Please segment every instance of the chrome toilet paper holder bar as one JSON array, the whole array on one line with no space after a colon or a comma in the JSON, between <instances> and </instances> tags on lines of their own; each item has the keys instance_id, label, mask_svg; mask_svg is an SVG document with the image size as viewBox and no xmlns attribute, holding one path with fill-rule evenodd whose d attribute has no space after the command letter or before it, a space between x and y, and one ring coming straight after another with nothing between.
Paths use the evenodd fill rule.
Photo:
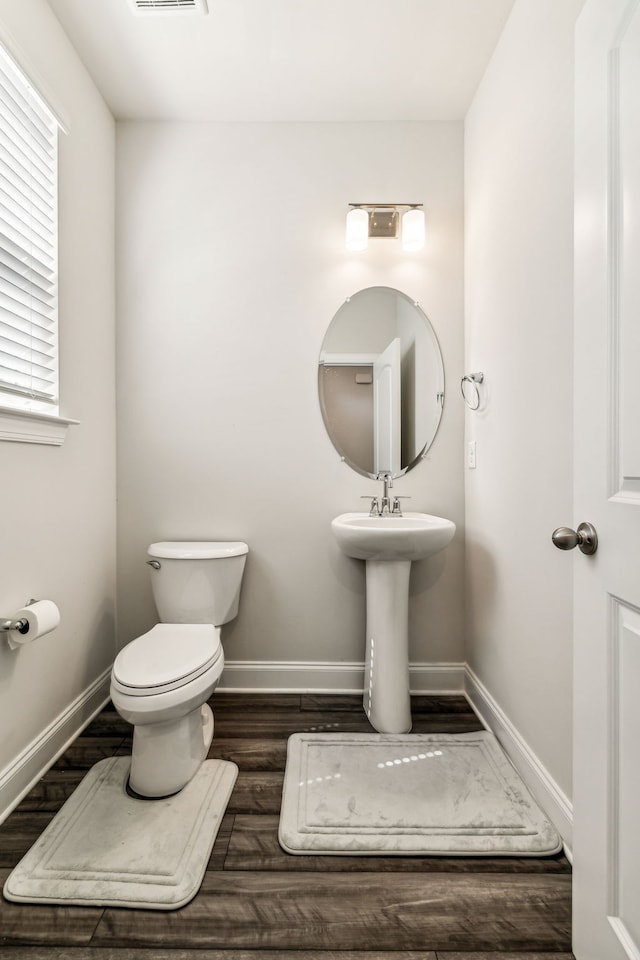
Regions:
<instances>
[{"instance_id":1,"label":"chrome toilet paper holder bar","mask_svg":"<svg viewBox=\"0 0 640 960\"><path fill-rule=\"evenodd\" d=\"M16 631L24 635L29 630L29 625L26 619L22 618L15 620L4 618L0 618L0 632L7 632ZM32 598L26 602L25 606L29 606L38 601Z\"/></svg>"}]
</instances>

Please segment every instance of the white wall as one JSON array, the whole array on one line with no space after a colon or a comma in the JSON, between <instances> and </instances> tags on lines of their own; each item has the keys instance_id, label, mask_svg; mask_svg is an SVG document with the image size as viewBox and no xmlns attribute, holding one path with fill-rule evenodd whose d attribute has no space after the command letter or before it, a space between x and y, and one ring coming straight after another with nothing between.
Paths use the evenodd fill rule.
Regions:
<instances>
[{"instance_id":1,"label":"white wall","mask_svg":"<svg viewBox=\"0 0 640 960\"><path fill-rule=\"evenodd\" d=\"M573 28L582 0L518 0L467 116L465 135L465 224L466 370L485 372L485 409L467 415L467 439L477 443L477 469L466 473L467 662L567 797L571 795L572 623L572 558L552 547L550 536L554 527L580 520L572 514L572 426Z\"/></svg>"},{"instance_id":2,"label":"white wall","mask_svg":"<svg viewBox=\"0 0 640 960\"><path fill-rule=\"evenodd\" d=\"M463 522L463 478L461 467L463 413L457 387L462 370L462 131L459 125L383 124L202 124L122 123L118 125L117 236L118 305L119 583L120 642L125 643L155 622L145 558L147 544L158 539L245 539L250 545L239 618L224 630L225 654L231 660L362 662L364 654L364 564L341 556L330 534L330 519L341 512L362 508L361 494L379 493L378 486L342 465L324 429L317 396L317 360L326 328L345 297L368 285L393 285L419 301L435 328L442 347L449 391L439 434L427 460L395 485L394 493L413 496L408 506ZM462 529L445 554L415 566L411 590L411 660L439 662L463 660L462 590L463 582ZM429 240L422 254L403 255L399 241L373 241L365 254L348 253L343 243L347 202L380 199L425 202Z\"/></svg>"},{"instance_id":3,"label":"white wall","mask_svg":"<svg viewBox=\"0 0 640 960\"><path fill-rule=\"evenodd\" d=\"M0 788L8 787L0 796L0 806L11 796L11 777L45 729L88 689L112 661L114 653L115 573L114 228L114 121L46 3L41 0L0 0L0 36L17 50L70 121L70 133L60 136L60 321L61 415L82 421L71 429L62 448L7 442L0 442L0 529L0 614L7 617L30 597L51 598L60 606L62 621L56 632L14 652L0 641Z\"/></svg>"}]
</instances>

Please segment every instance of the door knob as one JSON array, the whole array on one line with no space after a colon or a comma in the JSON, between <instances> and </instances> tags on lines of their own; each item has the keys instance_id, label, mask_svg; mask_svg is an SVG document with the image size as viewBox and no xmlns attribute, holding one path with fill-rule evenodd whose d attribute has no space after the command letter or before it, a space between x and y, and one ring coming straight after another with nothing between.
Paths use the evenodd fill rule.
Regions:
<instances>
[{"instance_id":1,"label":"door knob","mask_svg":"<svg viewBox=\"0 0 640 960\"><path fill-rule=\"evenodd\" d=\"M557 548L565 551L573 549L577 546L585 555L591 555L596 552L598 545L598 540L596 531L592 524L585 522L581 522L576 531L566 526L557 528L552 535L552 541Z\"/></svg>"}]
</instances>

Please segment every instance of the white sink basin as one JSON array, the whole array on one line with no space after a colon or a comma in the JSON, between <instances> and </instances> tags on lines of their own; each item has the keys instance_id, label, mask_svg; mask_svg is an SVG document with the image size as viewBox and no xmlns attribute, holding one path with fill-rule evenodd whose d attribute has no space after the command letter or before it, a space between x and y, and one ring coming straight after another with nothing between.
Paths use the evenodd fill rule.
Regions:
<instances>
[{"instance_id":1,"label":"white sink basin","mask_svg":"<svg viewBox=\"0 0 640 960\"><path fill-rule=\"evenodd\" d=\"M332 529L342 552L353 558L365 560L408 561L423 559L445 548L452 539L456 528L453 522L439 517L415 512L408 512L400 516L370 516L366 513L354 512L340 515L331 522Z\"/></svg>"}]
</instances>

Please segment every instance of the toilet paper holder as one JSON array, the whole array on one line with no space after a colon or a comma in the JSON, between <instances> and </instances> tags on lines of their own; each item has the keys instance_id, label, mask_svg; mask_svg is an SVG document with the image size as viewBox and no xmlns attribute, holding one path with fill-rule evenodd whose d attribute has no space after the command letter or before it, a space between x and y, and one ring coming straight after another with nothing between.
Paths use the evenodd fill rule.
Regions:
<instances>
[{"instance_id":1,"label":"toilet paper holder","mask_svg":"<svg viewBox=\"0 0 640 960\"><path fill-rule=\"evenodd\" d=\"M15 620L0 618L0 632L5 632L16 631L24 635L28 631L29 627L27 620L23 618ZM25 606L29 606L37 602L33 597L25 603Z\"/></svg>"}]
</instances>

